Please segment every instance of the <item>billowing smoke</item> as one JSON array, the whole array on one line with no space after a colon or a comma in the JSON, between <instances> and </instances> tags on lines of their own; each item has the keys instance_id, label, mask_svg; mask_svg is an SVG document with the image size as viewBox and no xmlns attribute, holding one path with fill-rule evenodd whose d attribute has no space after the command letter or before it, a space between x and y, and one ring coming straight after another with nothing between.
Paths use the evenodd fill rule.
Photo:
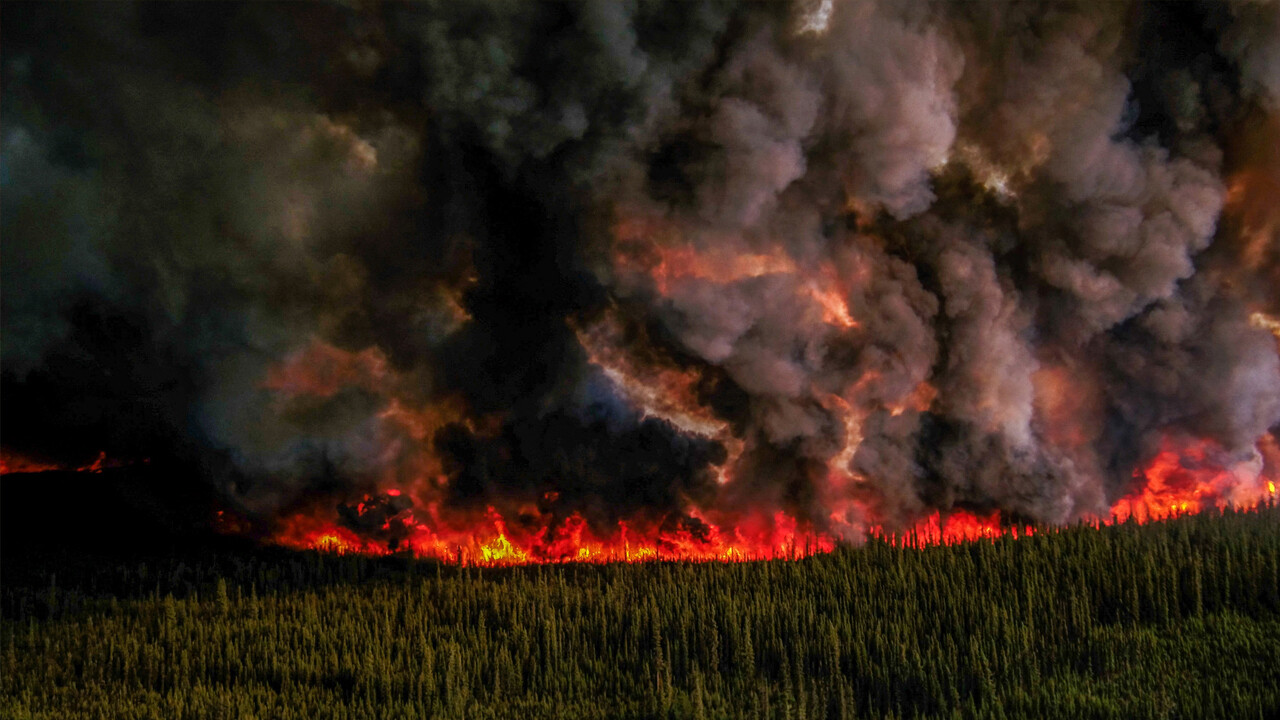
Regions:
<instances>
[{"instance_id":1,"label":"billowing smoke","mask_svg":"<svg viewBox=\"0 0 1280 720\"><path fill-rule=\"evenodd\" d=\"M601 2L278 5L17 5L4 7L0 160L3 248L3 446L8 453L75 465L97 456L162 459L185 472L173 481L212 483L231 506L265 521L319 506L360 534L396 541L393 520L411 512L438 524L494 508L505 517L581 517L601 528L633 520L700 531L703 520L779 512L845 537L958 508L1055 523L1108 512L1158 453L1185 444L1203 462L1260 473L1280 420L1280 3L1083 4L806 1L790 4Z\"/></svg>"}]
</instances>

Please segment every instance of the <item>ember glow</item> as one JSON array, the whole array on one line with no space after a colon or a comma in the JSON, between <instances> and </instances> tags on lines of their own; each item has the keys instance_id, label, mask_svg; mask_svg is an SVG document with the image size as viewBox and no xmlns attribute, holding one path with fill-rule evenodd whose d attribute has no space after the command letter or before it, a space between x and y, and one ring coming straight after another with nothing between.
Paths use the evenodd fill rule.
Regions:
<instances>
[{"instance_id":1,"label":"ember glow","mask_svg":"<svg viewBox=\"0 0 1280 720\"><path fill-rule=\"evenodd\" d=\"M1078 523L1138 522L1271 500L1280 470L1280 82L1280 5L1260 3L1080 3L1060 7L853 0L705 4L678 2L148 5L17 4L5 10L0 185L3 472L103 468L114 458L160 457L218 500L216 528L289 547L376 554L406 553L471 564L670 559L796 558L877 536L912 546L989 539Z\"/></svg>"},{"instance_id":2,"label":"ember glow","mask_svg":"<svg viewBox=\"0 0 1280 720\"><path fill-rule=\"evenodd\" d=\"M93 461L79 466L64 466L59 464L40 461L7 452L0 451L0 475L16 473L36 473L56 471L63 471L85 473L101 473L104 469L122 467L133 463L128 463L118 460L108 458L105 451L99 453Z\"/></svg>"},{"instance_id":3,"label":"ember glow","mask_svg":"<svg viewBox=\"0 0 1280 720\"><path fill-rule=\"evenodd\" d=\"M61 466L55 464L42 462L3 452L0 456L0 475L14 473L43 472L61 470Z\"/></svg>"}]
</instances>

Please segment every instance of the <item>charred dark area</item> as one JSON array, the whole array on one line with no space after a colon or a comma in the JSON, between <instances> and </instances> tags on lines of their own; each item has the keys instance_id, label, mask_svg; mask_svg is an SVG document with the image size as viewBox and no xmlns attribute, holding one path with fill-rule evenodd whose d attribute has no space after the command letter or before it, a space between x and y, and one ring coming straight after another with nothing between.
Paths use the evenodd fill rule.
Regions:
<instances>
[{"instance_id":1,"label":"charred dark area","mask_svg":"<svg viewBox=\"0 0 1280 720\"><path fill-rule=\"evenodd\" d=\"M211 509L220 501L211 484L191 478L182 481L175 473L185 466L150 463L138 467L105 469L98 473L74 472L10 473L0 483L0 539L6 559L5 572L26 567L30 562L22 559L45 554L72 554L113 559L143 556L154 553L180 555L199 549L205 551L214 545L237 546L234 540L219 537L213 526Z\"/></svg>"}]
</instances>

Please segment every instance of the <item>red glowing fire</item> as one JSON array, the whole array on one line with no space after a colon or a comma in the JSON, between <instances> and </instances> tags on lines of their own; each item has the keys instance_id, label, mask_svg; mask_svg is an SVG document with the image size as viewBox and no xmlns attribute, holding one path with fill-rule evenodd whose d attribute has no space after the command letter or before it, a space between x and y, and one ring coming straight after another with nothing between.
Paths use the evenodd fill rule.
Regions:
<instances>
[{"instance_id":1,"label":"red glowing fire","mask_svg":"<svg viewBox=\"0 0 1280 720\"><path fill-rule=\"evenodd\" d=\"M287 547L343 553L386 555L395 552L469 565L510 565L551 562L636 562L658 560L735 561L801 558L835 549L835 539L803 527L787 514L779 512L770 517L743 518L729 529L695 517L679 523L656 523L637 520L620 522L609 532L594 531L580 514L572 514L557 523L520 517L510 521L491 506L481 514L454 526L419 522L411 509L393 520L406 534L395 544L369 540L346 528L307 514L296 515L285 522L273 540Z\"/></svg>"},{"instance_id":2,"label":"red glowing fire","mask_svg":"<svg viewBox=\"0 0 1280 720\"><path fill-rule=\"evenodd\" d=\"M482 514L452 516L445 522L437 506L433 503L423 517L410 508L386 520L382 529L401 528L401 538L394 543L364 536L316 513L300 513L284 521L272 541L290 548L387 556L393 552L463 564L499 566L554 562L637 562L661 560L708 561L739 561L802 558L833 550L842 541L834 535L806 525L780 510L769 516L753 515L713 519L696 514L682 523L625 521L608 531L594 530L579 513L559 520L526 512L509 518L490 506ZM1276 498L1276 480L1257 469L1225 467L1213 461L1213 444L1197 440L1179 448L1167 439L1146 467L1134 473L1132 489L1114 504L1108 517L1083 516L1079 520L1096 526L1129 521L1142 523L1197 512L1212 507L1250 508ZM904 529L892 530L880 525L867 525L864 535L907 547L923 547L1035 535L1035 526L1010 523L997 511L980 513L959 509L929 514ZM356 509L361 515L376 505L376 499L368 496ZM402 491L390 488L385 495L398 498Z\"/></svg>"},{"instance_id":3,"label":"red glowing fire","mask_svg":"<svg viewBox=\"0 0 1280 720\"><path fill-rule=\"evenodd\" d=\"M16 454L8 451L0 450L0 475L16 473L34 473L54 471L69 471L87 473L100 473L105 469L125 466L125 462L108 458L106 452L100 452L93 462L77 467L73 467L37 460Z\"/></svg>"},{"instance_id":4,"label":"red glowing fire","mask_svg":"<svg viewBox=\"0 0 1280 720\"><path fill-rule=\"evenodd\" d=\"M0 475L15 473L34 473L59 470L63 469L60 465L43 462L10 453L0 453Z\"/></svg>"},{"instance_id":5,"label":"red glowing fire","mask_svg":"<svg viewBox=\"0 0 1280 720\"><path fill-rule=\"evenodd\" d=\"M833 550L842 541L832 534L802 523L786 513L713 516L695 511L675 522L669 518L627 520L608 530L594 529L580 513L558 518L528 508L507 516L491 506L479 513L442 512L437 502L428 502L423 511L413 504L395 513L380 515L381 526L362 533L341 524L333 513L315 510L297 513L280 521L269 542L291 548L343 554L389 555L394 553L469 565L500 566L556 562L734 561L798 559ZM1135 471L1130 491L1113 505L1109 517L1081 517L1095 526L1130 521L1142 523L1196 512L1213 507L1250 508L1276 499L1275 461L1280 452L1269 435L1260 445L1267 466L1225 467L1214 459L1214 445L1202 440L1179 445L1167 438L1145 467ZM903 529L869 524L863 534L898 545L915 548L1034 535L1035 527L1008 523L998 511L980 513L959 509L946 512L935 511ZM56 471L72 469L31 460L5 451L0 457L0 473ZM388 488L354 505L357 520L386 507L380 500L405 496L400 488ZM248 533L250 525L234 515L220 510L214 522L217 529L230 534ZM74 469L78 472L101 472L103 468L121 465L101 453L94 462Z\"/></svg>"},{"instance_id":6,"label":"red glowing fire","mask_svg":"<svg viewBox=\"0 0 1280 720\"><path fill-rule=\"evenodd\" d=\"M497 501L484 509L463 510L444 502L449 479L430 443L437 432L453 422L479 433L494 433L502 418L469 416L459 398L412 399L418 379L401 377L378 347L346 351L316 338L267 372L260 385L283 407L307 409L354 387L383 401L379 416L388 450L385 475L367 480L372 491L341 506L312 506L278 519L267 540L294 549L375 555L402 554L470 565L514 565L551 562L730 561L797 559L833 550L838 544L876 537L897 545L915 547L1025 537L1037 531L991 508L936 510L909 523L893 523L857 498L859 481L848 469L861 440L861 426L870 401L895 416L930 409L939 391L923 378L908 392L882 398L872 391L883 379L871 370L847 387L825 387L813 393L829 416L843 425L842 444L831 455L823 500L836 509L829 524L811 523L785 511L721 510L715 500L667 514L632 516L612 524L590 521L551 491L538 502ZM830 264L802 269L783 252L723 253L698 249L658 219L631 219L619 224L617 270L643 291L669 295L691 281L727 284L768 275L805 275L789 287L802 297L801 312L833 335L859 332L859 322L850 309L845 282ZM1274 499L1280 471L1280 449L1268 434L1250 459L1233 459L1208 440L1167 436L1105 515L1076 514L1077 520L1096 525L1130 521L1146 522L1228 505L1245 509ZM747 441L698 398L703 375L656 352L638 356L626 350L624 318L610 312L574 330L588 358L634 408L690 434L719 442L728 450L717 471L718 485L730 491ZM1090 412L1095 400L1075 387L1067 368L1048 366L1036 376L1037 409L1046 419L1051 442L1062 447L1084 447L1095 440L1074 417ZM0 473L70 469L0 452ZM252 534L251 523L229 511L220 511L214 527L229 534ZM114 464L103 455L77 471L96 472ZM1258 315L1253 322L1274 322L1272 317Z\"/></svg>"},{"instance_id":7,"label":"red glowing fire","mask_svg":"<svg viewBox=\"0 0 1280 720\"><path fill-rule=\"evenodd\" d=\"M1034 534L1034 527L1028 525L1020 526L1002 524L1000 514L997 510L985 515L963 510L956 510L945 515L936 511L920 520L904 531L891 533L878 526L870 529L869 534L880 538L892 544L910 547L923 547L937 545L950 545L981 540L990 540L1006 536L1017 538Z\"/></svg>"},{"instance_id":8,"label":"red glowing fire","mask_svg":"<svg viewBox=\"0 0 1280 720\"><path fill-rule=\"evenodd\" d=\"M825 410L844 425L843 447L832 457L826 489L830 506L839 509L829 526L805 521L784 511L722 511L714 501L659 517L630 517L610 525L592 521L558 504L554 492L537 503L503 500L483 509L461 510L444 501L449 480L431 449L430 438L449 422L461 422L479 433L491 418L469 418L459 401L450 398L414 403L396 389L403 383L378 349L343 350L317 340L269 372L262 386L286 403L328 398L350 385L385 397L385 409L379 417L414 453L373 483L377 489L342 506L312 507L278 521L269 541L289 548L375 555L403 554L463 564L506 565L552 562L630 562L656 560L731 561L802 558L874 536L909 548L1033 535L1036 529L992 510L940 509L905 525L879 520L874 509L856 501L858 480L846 470L861 439L862 399L881 379L870 371L850 387L817 394ZM1235 467L1208 441L1170 437L1134 476L1131 485L1104 515L1077 514L1077 520L1094 524L1155 520L1222 506L1250 507L1273 497L1280 456L1267 436L1258 450L1269 459ZM721 442L729 452L718 470L719 485L731 490L745 441L698 398L699 371L654 354L640 358L625 350L623 319L608 312L592 324L573 327L586 354L632 406L689 434ZM799 273L800 269L784 253L726 254L696 250L658 220L629 221L616 229L621 247L617 269L651 292L669 295L691 280L728 284L762 275ZM1041 413L1055 420L1055 441L1069 448L1092 441L1071 420L1090 403L1073 392L1068 371L1049 369L1037 377ZM806 298L807 312L834 333L859 332L838 273L822 266L793 287ZM938 390L923 380L909 394L881 401L893 415L928 410ZM235 518L221 517L217 524L228 532L244 531Z\"/></svg>"},{"instance_id":9,"label":"red glowing fire","mask_svg":"<svg viewBox=\"0 0 1280 720\"><path fill-rule=\"evenodd\" d=\"M1203 440L1176 447L1167 437L1160 450L1145 468L1134 472L1133 490L1112 507L1113 521L1122 522L1131 518L1140 522L1195 513L1207 508L1224 506L1251 507L1275 495L1275 481L1262 474L1251 480L1248 470L1224 468L1210 457L1213 447Z\"/></svg>"}]
</instances>

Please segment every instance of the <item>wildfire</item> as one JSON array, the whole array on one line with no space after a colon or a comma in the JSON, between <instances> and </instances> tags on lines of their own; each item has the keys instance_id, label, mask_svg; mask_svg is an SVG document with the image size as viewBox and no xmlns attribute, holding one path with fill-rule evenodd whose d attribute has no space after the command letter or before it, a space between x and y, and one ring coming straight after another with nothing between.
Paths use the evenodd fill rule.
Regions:
<instances>
[{"instance_id":1,"label":"wildfire","mask_svg":"<svg viewBox=\"0 0 1280 720\"><path fill-rule=\"evenodd\" d=\"M1121 522L1133 518L1139 521L1154 520L1196 512L1211 506L1222 506L1229 503L1239 506L1252 506L1273 494L1274 480L1255 479L1251 482L1246 469L1226 468L1209 456L1213 448L1206 442L1195 442L1177 447L1167 438L1158 453L1147 467L1134 472L1134 489L1112 507L1111 513L1114 519Z\"/></svg>"},{"instance_id":2,"label":"wildfire","mask_svg":"<svg viewBox=\"0 0 1280 720\"><path fill-rule=\"evenodd\" d=\"M499 566L573 562L598 563L678 560L699 562L798 559L833 550L842 540L781 511L770 514L713 514L692 510L681 516L627 519L606 530L595 527L577 512L562 517L527 506L505 513L490 505L481 513L443 512L436 501L417 508L404 490L392 487L362 498L353 508L359 531L321 510L302 511L281 521L270 540L288 548L343 554L387 555L401 554L465 565ZM1154 521L1229 505L1245 509L1277 499L1277 478L1258 461L1225 465L1212 442L1165 439L1152 459L1133 473L1131 490L1118 500L1105 517L1083 516L1081 520L1097 525ZM1035 535L1034 526L1007 522L998 510L982 513L958 509L933 512L902 529L869 523L864 534L903 547L919 548ZM0 474L71 469L0 452ZM218 511L213 527L226 534L245 534L251 525L230 512ZM100 453L94 462L73 469L93 474L123 464ZM559 494L550 491L545 499L553 505ZM1264 455L1275 449L1264 443ZM363 521L377 518L373 526Z\"/></svg>"},{"instance_id":3,"label":"wildfire","mask_svg":"<svg viewBox=\"0 0 1280 720\"><path fill-rule=\"evenodd\" d=\"M35 473L49 471L62 470L62 466L42 462L5 452L0 455L0 475L14 473Z\"/></svg>"},{"instance_id":4,"label":"wildfire","mask_svg":"<svg viewBox=\"0 0 1280 720\"><path fill-rule=\"evenodd\" d=\"M99 453L93 462L77 467L71 467L32 459L6 451L0 451L0 475L16 473L36 473L54 471L69 471L85 473L100 473L105 469L125 466L125 462L108 458L105 451Z\"/></svg>"},{"instance_id":5,"label":"wildfire","mask_svg":"<svg viewBox=\"0 0 1280 720\"><path fill-rule=\"evenodd\" d=\"M1023 537L1034 534L1034 527L1028 526L1002 525L1000 513L996 511L983 515L964 510L956 510L946 514L936 511L922 519L902 533L889 533L878 527L872 528L870 534L884 539L892 544L908 547L921 547L937 545L950 545L981 540L990 540L1006 536Z\"/></svg>"},{"instance_id":6,"label":"wildfire","mask_svg":"<svg viewBox=\"0 0 1280 720\"><path fill-rule=\"evenodd\" d=\"M1247 509L1276 498L1276 480L1256 475L1246 467L1226 467L1211 457L1213 447L1202 440L1179 446L1166 437L1159 451L1146 467L1136 470L1133 475L1133 489L1112 506L1109 517L1100 518L1085 516L1081 520L1097 525L1135 521L1141 523L1196 513L1211 507L1223 508L1229 505ZM869 534L909 547L952 544L1010 536L1015 538L1035 535L1035 527L1028 525L1019 526L1003 524L999 511L984 515L959 510L944 514L935 511L901 533L888 533L879 527L872 527Z\"/></svg>"},{"instance_id":7,"label":"wildfire","mask_svg":"<svg viewBox=\"0 0 1280 720\"><path fill-rule=\"evenodd\" d=\"M696 516L650 522L641 520L623 521L608 531L595 531L578 512L558 521L548 518L507 517L490 505L480 517L459 520L455 526L420 522L411 510L392 522L405 536L395 543L368 541L345 527L304 514L289 519L273 541L290 548L348 554L386 555L396 553L468 565L501 566L540 563L584 562L588 563L637 562L658 560L735 561L800 558L835 549L836 539L807 528L782 511L770 517L746 517L723 527Z\"/></svg>"},{"instance_id":8,"label":"wildfire","mask_svg":"<svg viewBox=\"0 0 1280 720\"><path fill-rule=\"evenodd\" d=\"M842 540L780 511L771 515L713 516L691 510L685 517L626 520L607 530L596 529L578 512L561 518L529 508L506 514L491 506L479 515L445 515L434 502L424 513L410 507L383 522L381 539L372 539L310 513L288 518L273 541L297 549L378 555L397 553L469 565L501 566L540 563L583 562L592 563L682 560L701 562L798 559L833 550ZM1251 507L1276 498L1276 479L1259 473L1257 462L1225 467L1209 441L1178 443L1167 437L1154 457L1134 474L1132 489L1114 504L1108 517L1083 516L1079 519L1094 525L1154 521L1215 507ZM981 513L963 509L932 512L903 529L870 524L864 534L899 546L915 548L1030 536L1037 532L1034 526L1010 522L997 510ZM379 506L376 498L368 497L356 505L359 515ZM402 492L391 488L383 494L398 498Z\"/></svg>"}]
</instances>

